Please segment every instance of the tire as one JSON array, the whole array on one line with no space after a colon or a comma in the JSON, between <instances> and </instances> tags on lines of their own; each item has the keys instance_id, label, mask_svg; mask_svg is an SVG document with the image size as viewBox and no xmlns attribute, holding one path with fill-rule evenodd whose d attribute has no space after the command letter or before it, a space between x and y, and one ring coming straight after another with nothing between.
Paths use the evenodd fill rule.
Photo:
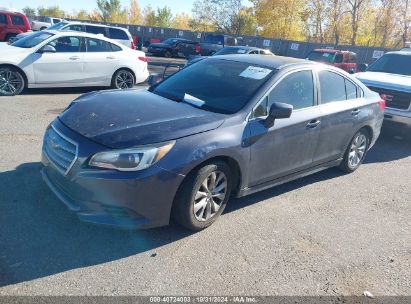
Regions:
<instances>
[{"instance_id":1,"label":"tire","mask_svg":"<svg viewBox=\"0 0 411 304\"><path fill-rule=\"evenodd\" d=\"M135 84L135 78L133 74L130 70L124 69L120 69L114 73L111 83L111 87L115 89L126 89L133 88Z\"/></svg>"},{"instance_id":2,"label":"tire","mask_svg":"<svg viewBox=\"0 0 411 304\"><path fill-rule=\"evenodd\" d=\"M197 170L189 174L182 184L176 196L173 207L172 214L173 219L181 225L193 231L199 231L208 227L216 221L224 210L231 193L232 183L232 179L229 166L225 162L215 161L205 165ZM214 189L212 185L213 176L215 183Z\"/></svg>"},{"instance_id":3,"label":"tire","mask_svg":"<svg viewBox=\"0 0 411 304\"><path fill-rule=\"evenodd\" d=\"M358 169L362 163L365 157L369 147L370 143L370 137L369 132L365 129L361 129L355 134L346 150L342 161L339 167L341 170L347 173L351 173Z\"/></svg>"},{"instance_id":4,"label":"tire","mask_svg":"<svg viewBox=\"0 0 411 304\"><path fill-rule=\"evenodd\" d=\"M15 68L9 67L0 67L0 96L12 96L19 95L24 89L26 84L25 79L21 72Z\"/></svg>"},{"instance_id":5,"label":"tire","mask_svg":"<svg viewBox=\"0 0 411 304\"><path fill-rule=\"evenodd\" d=\"M46 29L48 28L46 27L42 27L41 26L40 31L42 31Z\"/></svg>"},{"instance_id":6,"label":"tire","mask_svg":"<svg viewBox=\"0 0 411 304\"><path fill-rule=\"evenodd\" d=\"M167 50L164 55L166 58L171 58L172 57L172 53L171 52Z\"/></svg>"},{"instance_id":7,"label":"tire","mask_svg":"<svg viewBox=\"0 0 411 304\"><path fill-rule=\"evenodd\" d=\"M8 34L5 36L5 40L3 41L8 42L9 42L9 41L11 38L16 36L16 34Z\"/></svg>"}]
</instances>

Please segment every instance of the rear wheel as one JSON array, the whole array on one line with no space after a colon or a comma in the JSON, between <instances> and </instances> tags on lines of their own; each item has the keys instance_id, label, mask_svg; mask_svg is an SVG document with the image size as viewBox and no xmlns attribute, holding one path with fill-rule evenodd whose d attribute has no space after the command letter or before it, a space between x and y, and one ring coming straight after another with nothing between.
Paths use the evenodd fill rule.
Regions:
<instances>
[{"instance_id":1,"label":"rear wheel","mask_svg":"<svg viewBox=\"0 0 411 304\"><path fill-rule=\"evenodd\" d=\"M128 70L124 69L120 69L120 70L116 72L113 76L112 81L112 88L119 89L124 89L133 88L135 83L135 79L133 73Z\"/></svg>"},{"instance_id":2,"label":"rear wheel","mask_svg":"<svg viewBox=\"0 0 411 304\"><path fill-rule=\"evenodd\" d=\"M0 96L12 96L20 94L23 90L25 86L25 80L21 72L16 69L8 67L0 67Z\"/></svg>"},{"instance_id":3,"label":"rear wheel","mask_svg":"<svg viewBox=\"0 0 411 304\"><path fill-rule=\"evenodd\" d=\"M180 188L179 192L176 197L175 203L173 207L173 217L178 223L191 230L196 231L202 230L215 222L224 210L230 195L232 183L231 174L229 166L223 162L217 161L206 165L189 175Z\"/></svg>"},{"instance_id":4,"label":"rear wheel","mask_svg":"<svg viewBox=\"0 0 411 304\"><path fill-rule=\"evenodd\" d=\"M340 165L340 169L348 173L355 171L362 163L364 159L370 143L370 134L364 129L360 129L354 136L346 150L342 163Z\"/></svg>"},{"instance_id":5,"label":"rear wheel","mask_svg":"<svg viewBox=\"0 0 411 304\"><path fill-rule=\"evenodd\" d=\"M16 34L7 34L5 37L5 42L9 42L11 38L16 37Z\"/></svg>"},{"instance_id":6,"label":"rear wheel","mask_svg":"<svg viewBox=\"0 0 411 304\"><path fill-rule=\"evenodd\" d=\"M172 57L172 53L171 52L167 50L165 53L165 57L167 58L171 58Z\"/></svg>"}]
</instances>

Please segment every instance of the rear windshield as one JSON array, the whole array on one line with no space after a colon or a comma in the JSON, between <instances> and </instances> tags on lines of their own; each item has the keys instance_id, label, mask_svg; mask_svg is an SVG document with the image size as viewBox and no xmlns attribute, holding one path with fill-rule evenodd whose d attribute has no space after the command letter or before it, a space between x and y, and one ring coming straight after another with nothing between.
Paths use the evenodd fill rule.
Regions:
<instances>
[{"instance_id":1,"label":"rear windshield","mask_svg":"<svg viewBox=\"0 0 411 304\"><path fill-rule=\"evenodd\" d=\"M379 59L368 68L368 71L378 72L382 72L396 74L411 76L411 55L391 54L386 54Z\"/></svg>"},{"instance_id":2,"label":"rear windshield","mask_svg":"<svg viewBox=\"0 0 411 304\"><path fill-rule=\"evenodd\" d=\"M130 39L125 31L125 30L114 28L109 28L109 38L113 39L122 40L128 40Z\"/></svg>"},{"instance_id":3,"label":"rear windshield","mask_svg":"<svg viewBox=\"0 0 411 304\"><path fill-rule=\"evenodd\" d=\"M220 35L207 35L205 38L204 42L206 43L215 44L224 44L224 36Z\"/></svg>"},{"instance_id":4,"label":"rear windshield","mask_svg":"<svg viewBox=\"0 0 411 304\"><path fill-rule=\"evenodd\" d=\"M32 34L30 34L22 38L11 44L11 45L15 47L26 48L31 48L37 46L37 45L53 36L53 34L47 32L41 31L40 32L36 32Z\"/></svg>"},{"instance_id":5,"label":"rear windshield","mask_svg":"<svg viewBox=\"0 0 411 304\"><path fill-rule=\"evenodd\" d=\"M58 23L57 23L49 27L48 26L48 30L59 30L63 27L69 23L65 22L60 22Z\"/></svg>"},{"instance_id":6,"label":"rear windshield","mask_svg":"<svg viewBox=\"0 0 411 304\"><path fill-rule=\"evenodd\" d=\"M308 60L320 62L327 62L331 63L334 61L335 53L323 52L315 51L311 51L307 57Z\"/></svg>"},{"instance_id":7,"label":"rear windshield","mask_svg":"<svg viewBox=\"0 0 411 304\"><path fill-rule=\"evenodd\" d=\"M209 111L227 114L232 114L240 110L249 102L259 89L276 71L269 68L243 62L209 58L187 67L166 79L151 91L156 94L177 101L196 100L196 104L201 108Z\"/></svg>"}]
</instances>

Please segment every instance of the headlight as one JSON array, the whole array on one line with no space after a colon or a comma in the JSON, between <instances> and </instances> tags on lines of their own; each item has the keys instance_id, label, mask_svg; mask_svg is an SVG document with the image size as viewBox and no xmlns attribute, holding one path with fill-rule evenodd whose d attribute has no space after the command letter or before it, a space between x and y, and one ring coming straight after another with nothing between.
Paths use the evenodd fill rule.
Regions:
<instances>
[{"instance_id":1,"label":"headlight","mask_svg":"<svg viewBox=\"0 0 411 304\"><path fill-rule=\"evenodd\" d=\"M175 143L174 141L164 143L144 146L121 150L116 150L98 153L93 156L92 157L89 163L90 166L117 170L122 171L135 171L142 170L151 166L165 156L171 149Z\"/></svg>"}]
</instances>

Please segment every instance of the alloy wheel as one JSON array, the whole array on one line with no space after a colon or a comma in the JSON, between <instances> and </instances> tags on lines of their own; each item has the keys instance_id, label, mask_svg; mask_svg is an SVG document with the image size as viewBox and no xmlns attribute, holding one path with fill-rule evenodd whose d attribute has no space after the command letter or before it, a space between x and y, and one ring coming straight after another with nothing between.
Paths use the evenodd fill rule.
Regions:
<instances>
[{"instance_id":1,"label":"alloy wheel","mask_svg":"<svg viewBox=\"0 0 411 304\"><path fill-rule=\"evenodd\" d=\"M206 221L216 215L224 201L226 197L227 193L227 177L223 172L219 171L212 172L204 179L195 195L193 203L194 204L193 208L195 217L198 221Z\"/></svg>"},{"instance_id":2,"label":"alloy wheel","mask_svg":"<svg viewBox=\"0 0 411 304\"><path fill-rule=\"evenodd\" d=\"M134 85L134 77L130 72L126 71L120 71L117 75L115 79L115 82L116 88L121 89L125 89L132 88Z\"/></svg>"},{"instance_id":3,"label":"alloy wheel","mask_svg":"<svg viewBox=\"0 0 411 304\"><path fill-rule=\"evenodd\" d=\"M20 92L24 85L24 80L21 75L21 74L12 70L1 70L0 73L0 94L3 95L15 95L15 94Z\"/></svg>"},{"instance_id":4,"label":"alloy wheel","mask_svg":"<svg viewBox=\"0 0 411 304\"><path fill-rule=\"evenodd\" d=\"M365 135L361 133L355 137L355 138L352 143L348 157L348 162L350 167L353 168L357 167L360 164L364 157L366 151L367 143L367 139Z\"/></svg>"}]
</instances>

